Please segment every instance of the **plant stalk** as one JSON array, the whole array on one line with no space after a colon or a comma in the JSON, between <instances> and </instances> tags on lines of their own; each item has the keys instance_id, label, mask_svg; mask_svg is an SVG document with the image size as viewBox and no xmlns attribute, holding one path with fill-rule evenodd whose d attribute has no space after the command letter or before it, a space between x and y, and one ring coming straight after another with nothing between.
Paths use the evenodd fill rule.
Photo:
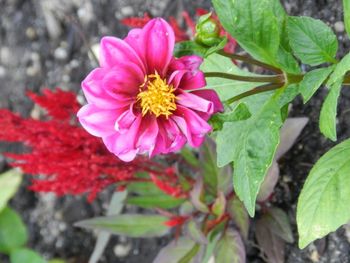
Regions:
<instances>
[{"instance_id":1,"label":"plant stalk","mask_svg":"<svg viewBox=\"0 0 350 263\"><path fill-rule=\"evenodd\" d=\"M277 73L280 74L282 73L282 70L278 68L265 63L259 61L252 58L248 56L227 53L222 50L217 52L217 53L221 55L235 60L239 60L247 63L250 64L258 66L272 71Z\"/></svg>"},{"instance_id":2,"label":"plant stalk","mask_svg":"<svg viewBox=\"0 0 350 263\"><path fill-rule=\"evenodd\" d=\"M261 76L257 77L258 76L244 76L231 74L219 72L205 72L205 77L213 77L222 78L240 81L250 82L254 82L273 83L284 83L284 76L282 75Z\"/></svg>"}]
</instances>

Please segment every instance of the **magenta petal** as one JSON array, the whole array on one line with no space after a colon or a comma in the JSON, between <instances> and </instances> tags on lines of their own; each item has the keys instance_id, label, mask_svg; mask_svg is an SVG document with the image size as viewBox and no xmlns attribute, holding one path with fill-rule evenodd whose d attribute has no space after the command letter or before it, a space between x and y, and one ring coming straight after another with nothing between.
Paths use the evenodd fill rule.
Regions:
<instances>
[{"instance_id":1,"label":"magenta petal","mask_svg":"<svg viewBox=\"0 0 350 263\"><path fill-rule=\"evenodd\" d=\"M131 97L135 97L139 91L140 87L144 81L144 75L140 68L135 65L136 64L130 63L122 63L118 66L108 71L104 77L103 82L103 86L107 93L113 97L119 100L123 100Z\"/></svg>"},{"instance_id":2,"label":"magenta petal","mask_svg":"<svg viewBox=\"0 0 350 263\"><path fill-rule=\"evenodd\" d=\"M109 72L102 68L97 68L90 72L90 74L84 79L82 83L82 87L84 94L86 98L89 103L94 104L98 107L104 109L115 109L123 107L130 104L130 99L121 101L114 98L103 88L103 79L105 75Z\"/></svg>"},{"instance_id":3,"label":"magenta petal","mask_svg":"<svg viewBox=\"0 0 350 263\"><path fill-rule=\"evenodd\" d=\"M111 68L118 65L122 62L126 62L127 61L135 64L141 68L144 73L145 71L144 66L139 56L134 49L129 46L125 41L118 38L112 37L102 37L100 45L100 63L101 67Z\"/></svg>"},{"instance_id":4,"label":"magenta petal","mask_svg":"<svg viewBox=\"0 0 350 263\"><path fill-rule=\"evenodd\" d=\"M177 112L171 117L176 123L186 137L189 143L193 147L199 147L203 140L202 140L206 133L210 132L212 128L209 124L193 111L189 109L185 108L181 106L178 106Z\"/></svg>"},{"instance_id":5,"label":"magenta petal","mask_svg":"<svg viewBox=\"0 0 350 263\"><path fill-rule=\"evenodd\" d=\"M206 85L205 77L203 72L201 71L196 71L192 72L189 72L184 75L178 88L180 88L186 90L193 90L205 87Z\"/></svg>"},{"instance_id":6,"label":"magenta petal","mask_svg":"<svg viewBox=\"0 0 350 263\"><path fill-rule=\"evenodd\" d=\"M138 133L142 117L138 116L130 126L128 130L124 133L123 134L117 133L110 136L104 137L103 140L105 144L109 151L110 151L116 155L121 158L127 158L124 156L129 156L129 154L132 156L138 152L138 150L135 146L135 144L137 137L137 133Z\"/></svg>"},{"instance_id":7,"label":"magenta petal","mask_svg":"<svg viewBox=\"0 0 350 263\"><path fill-rule=\"evenodd\" d=\"M177 97L177 104L179 104L185 107L190 108L194 110L204 112L209 114L213 114L214 110L214 104L212 101L208 100L189 92L181 92Z\"/></svg>"},{"instance_id":8,"label":"magenta petal","mask_svg":"<svg viewBox=\"0 0 350 263\"><path fill-rule=\"evenodd\" d=\"M214 106L214 110L213 113L225 111L222 103L219 98L218 93L217 95L216 91L208 89L203 89L201 90L196 90L191 92L191 93L204 99L209 101L213 102Z\"/></svg>"},{"instance_id":9,"label":"magenta petal","mask_svg":"<svg viewBox=\"0 0 350 263\"><path fill-rule=\"evenodd\" d=\"M143 118L141 126L139 130L138 139L136 145L136 147L140 149L141 152L145 152L149 151L150 153L152 152L154 148L156 143L156 139L159 131L158 125L156 117L152 116L148 116Z\"/></svg>"},{"instance_id":10,"label":"magenta petal","mask_svg":"<svg viewBox=\"0 0 350 263\"><path fill-rule=\"evenodd\" d=\"M200 57L195 55L191 55L189 56L185 56L175 59L172 60L170 66L169 64L169 68L173 71L177 70L181 70L186 69L190 71L198 71L200 66L203 61L203 58Z\"/></svg>"},{"instance_id":11,"label":"magenta petal","mask_svg":"<svg viewBox=\"0 0 350 263\"><path fill-rule=\"evenodd\" d=\"M151 74L156 71L164 77L168 67L168 66L172 58L175 41L174 31L170 25L164 20L160 18L155 18L150 21L146 24L142 30L141 35L140 44L143 48L145 57L144 58L147 63L148 67L148 73Z\"/></svg>"},{"instance_id":12,"label":"magenta petal","mask_svg":"<svg viewBox=\"0 0 350 263\"><path fill-rule=\"evenodd\" d=\"M118 132L122 134L127 132L127 131L136 119L136 116L133 111L133 105L132 105L124 112L123 112L115 122L115 128Z\"/></svg>"},{"instance_id":13,"label":"magenta petal","mask_svg":"<svg viewBox=\"0 0 350 263\"><path fill-rule=\"evenodd\" d=\"M114 124L116 119L120 113L116 110L107 110L98 108L92 104L87 104L81 108L77 114L79 120L82 126L91 134L95 136L101 137L110 135L115 133Z\"/></svg>"}]
</instances>

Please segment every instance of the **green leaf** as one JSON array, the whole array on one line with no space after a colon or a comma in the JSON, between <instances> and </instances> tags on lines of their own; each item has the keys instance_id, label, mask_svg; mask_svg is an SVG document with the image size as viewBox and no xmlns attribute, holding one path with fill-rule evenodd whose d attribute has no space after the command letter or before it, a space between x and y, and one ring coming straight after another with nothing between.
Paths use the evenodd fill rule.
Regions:
<instances>
[{"instance_id":1,"label":"green leaf","mask_svg":"<svg viewBox=\"0 0 350 263\"><path fill-rule=\"evenodd\" d=\"M218 195L214 202L212 206L212 210L213 214L219 218L224 214L226 207L226 199L224 194L222 193L224 192L218 192Z\"/></svg>"},{"instance_id":2,"label":"green leaf","mask_svg":"<svg viewBox=\"0 0 350 263\"><path fill-rule=\"evenodd\" d=\"M290 40L290 44L292 48L294 53L303 63L315 66L326 62L337 63L335 56L338 48L338 44L336 36L330 28L326 24L319 20L314 19L309 17L288 17L287 24L288 35Z\"/></svg>"},{"instance_id":3,"label":"green leaf","mask_svg":"<svg viewBox=\"0 0 350 263\"><path fill-rule=\"evenodd\" d=\"M234 170L233 181L235 190L238 196L243 202L247 208L249 214L254 217L255 211L255 202L260 186L263 181L267 171L271 165L279 140L279 129L282 124L280 111L280 107L276 98L272 97L248 120L234 123L225 123L222 131L218 132L217 140L218 162L219 167L233 161L234 163Z\"/></svg>"},{"instance_id":4,"label":"green leaf","mask_svg":"<svg viewBox=\"0 0 350 263\"><path fill-rule=\"evenodd\" d=\"M207 88L213 89L217 92L219 96L222 101L226 100L250 89L256 87L257 83L251 82L247 82L218 78L211 77L206 79L207 83ZM233 63L231 59L217 54L213 54L206 58L205 58L200 68L204 72L220 72L245 76L262 76L260 75L254 74L239 68Z\"/></svg>"},{"instance_id":5,"label":"green leaf","mask_svg":"<svg viewBox=\"0 0 350 263\"><path fill-rule=\"evenodd\" d=\"M344 17L344 21L345 27L349 37L350 37L350 1L348 0L343 0Z\"/></svg>"},{"instance_id":6,"label":"green leaf","mask_svg":"<svg viewBox=\"0 0 350 263\"><path fill-rule=\"evenodd\" d=\"M213 0L212 2L222 24L226 31L230 33L245 50L255 58L259 60L272 65L276 65L276 61L275 58L279 49L280 39L280 29L278 17L276 17L275 8L281 9L281 6L276 5L276 1L268 0L242 0L238 1L232 0Z\"/></svg>"},{"instance_id":7,"label":"green leaf","mask_svg":"<svg viewBox=\"0 0 350 263\"><path fill-rule=\"evenodd\" d=\"M224 122L233 122L243 120L245 120L251 117L251 114L248 108L245 103L238 103L230 112L226 113L218 113L214 115L210 118L209 122L212 126L214 130L221 130Z\"/></svg>"},{"instance_id":8,"label":"green leaf","mask_svg":"<svg viewBox=\"0 0 350 263\"><path fill-rule=\"evenodd\" d=\"M195 244L196 243L192 240L186 237L180 237L179 239L171 241L169 244L161 249L155 259L154 259L153 263L177 263L192 249Z\"/></svg>"},{"instance_id":9,"label":"green leaf","mask_svg":"<svg viewBox=\"0 0 350 263\"><path fill-rule=\"evenodd\" d=\"M245 263L246 261L246 257L245 248L241 237L239 233L232 229L228 229L224 234L217 244L214 253L215 262L222 263Z\"/></svg>"},{"instance_id":10,"label":"green leaf","mask_svg":"<svg viewBox=\"0 0 350 263\"><path fill-rule=\"evenodd\" d=\"M218 168L216 160L217 160L216 147L214 140L208 137L203 144L200 150L200 158L201 166L200 168L201 174L204 180L204 184L208 187L208 191L214 196L217 196L217 191L221 191L225 193L231 188L232 190L232 179L231 181L232 173L230 167Z\"/></svg>"},{"instance_id":11,"label":"green leaf","mask_svg":"<svg viewBox=\"0 0 350 263\"><path fill-rule=\"evenodd\" d=\"M90 256L89 263L97 263L102 255L110 239L111 235L110 233L102 231L100 231L97 236L97 238L95 246L92 255ZM119 191L113 193L107 212L107 216L120 214L124 206L124 202L127 196L127 191Z\"/></svg>"},{"instance_id":12,"label":"green leaf","mask_svg":"<svg viewBox=\"0 0 350 263\"><path fill-rule=\"evenodd\" d=\"M299 90L303 98L304 104L310 100L310 99L322 84L332 72L334 70L334 66L323 68L313 70L305 74L305 75L302 81L300 82L299 86Z\"/></svg>"},{"instance_id":13,"label":"green leaf","mask_svg":"<svg viewBox=\"0 0 350 263\"><path fill-rule=\"evenodd\" d=\"M301 73L301 70L298 63L292 54L288 51L287 51L282 47L280 47L277 54L277 58L278 66L286 72L290 74L292 74L297 75Z\"/></svg>"},{"instance_id":14,"label":"green leaf","mask_svg":"<svg viewBox=\"0 0 350 263\"><path fill-rule=\"evenodd\" d=\"M249 216L244 205L238 198L234 196L234 197L230 199L227 206L227 210L233 221L239 230L244 240L248 240L249 226Z\"/></svg>"},{"instance_id":15,"label":"green leaf","mask_svg":"<svg viewBox=\"0 0 350 263\"><path fill-rule=\"evenodd\" d=\"M129 197L126 202L131 205L135 205L144 208L154 208L171 209L180 206L185 200L186 199L178 198L174 198L174 197L163 194L159 195L157 195L139 196Z\"/></svg>"},{"instance_id":16,"label":"green leaf","mask_svg":"<svg viewBox=\"0 0 350 263\"><path fill-rule=\"evenodd\" d=\"M207 57L212 54L224 48L227 42L227 38L223 37L221 41L216 45L210 47L204 46L193 41L186 41L180 42L175 45L174 54L175 57L179 57L189 55L197 55L203 57Z\"/></svg>"},{"instance_id":17,"label":"green leaf","mask_svg":"<svg viewBox=\"0 0 350 263\"><path fill-rule=\"evenodd\" d=\"M322 133L322 134L333 141L337 141L336 124L337 108L338 100L340 93L342 85L342 81L339 81L331 85L329 93L326 98L322 106L320 114L319 126Z\"/></svg>"},{"instance_id":18,"label":"green leaf","mask_svg":"<svg viewBox=\"0 0 350 263\"><path fill-rule=\"evenodd\" d=\"M17 249L12 252L11 251L10 257L11 263L46 263L46 262L39 254L32 250L24 248L20 248L22 249ZM65 261L60 261L63 262Z\"/></svg>"},{"instance_id":19,"label":"green leaf","mask_svg":"<svg viewBox=\"0 0 350 263\"><path fill-rule=\"evenodd\" d=\"M5 207L0 214L0 253L9 253L13 250L22 247L26 243L28 239L27 232L26 228L22 220L19 215L15 211L8 207Z\"/></svg>"},{"instance_id":20,"label":"green leaf","mask_svg":"<svg viewBox=\"0 0 350 263\"><path fill-rule=\"evenodd\" d=\"M197 243L207 245L208 243L208 241L206 237L200 228L200 225L198 224L194 220L190 220L187 225L187 230L186 232L189 237L194 241Z\"/></svg>"},{"instance_id":21,"label":"green leaf","mask_svg":"<svg viewBox=\"0 0 350 263\"><path fill-rule=\"evenodd\" d=\"M281 95L279 99L279 104L281 108L288 104L295 99L295 98L299 93L299 84L293 83L281 89Z\"/></svg>"},{"instance_id":22,"label":"green leaf","mask_svg":"<svg viewBox=\"0 0 350 263\"><path fill-rule=\"evenodd\" d=\"M195 167L197 167L199 166L199 162L194 152L190 148L185 146L186 147L183 147L180 153L183 158L191 165Z\"/></svg>"},{"instance_id":23,"label":"green leaf","mask_svg":"<svg viewBox=\"0 0 350 263\"><path fill-rule=\"evenodd\" d=\"M329 86L337 82L338 81L343 80L344 77L347 72L350 71L350 53L347 54L347 55L342 58L340 62L336 65L336 67L334 71L331 75L327 83L328 87Z\"/></svg>"},{"instance_id":24,"label":"green leaf","mask_svg":"<svg viewBox=\"0 0 350 263\"><path fill-rule=\"evenodd\" d=\"M130 237L159 237L164 235L168 233L168 228L164 223L169 219L165 217L157 215L151 215L129 214L122 214L124 215L119 215L103 217L98 217L78 222L76 226L84 228L91 229L104 230L110 233Z\"/></svg>"},{"instance_id":25,"label":"green leaf","mask_svg":"<svg viewBox=\"0 0 350 263\"><path fill-rule=\"evenodd\" d=\"M273 207L268 210L266 216L269 220L269 224L271 224L271 231L284 240L289 243L293 243L295 241L294 240L289 219L287 214L282 210L278 208L274 207Z\"/></svg>"},{"instance_id":26,"label":"green leaf","mask_svg":"<svg viewBox=\"0 0 350 263\"><path fill-rule=\"evenodd\" d=\"M297 206L297 221L299 236L299 247L303 248L316 239L320 238L335 230L342 225L350 221L350 211L349 207L350 199L350 138L334 147L321 157L312 169L308 176L300 194Z\"/></svg>"},{"instance_id":27,"label":"green leaf","mask_svg":"<svg viewBox=\"0 0 350 263\"><path fill-rule=\"evenodd\" d=\"M9 200L14 196L18 189L22 180L22 174L16 169L12 169L0 175L0 212L5 208Z\"/></svg>"},{"instance_id":28,"label":"green leaf","mask_svg":"<svg viewBox=\"0 0 350 263\"><path fill-rule=\"evenodd\" d=\"M133 182L133 183L127 185L128 192L133 193L135 193L141 195L158 195L165 194L151 182Z\"/></svg>"}]
</instances>

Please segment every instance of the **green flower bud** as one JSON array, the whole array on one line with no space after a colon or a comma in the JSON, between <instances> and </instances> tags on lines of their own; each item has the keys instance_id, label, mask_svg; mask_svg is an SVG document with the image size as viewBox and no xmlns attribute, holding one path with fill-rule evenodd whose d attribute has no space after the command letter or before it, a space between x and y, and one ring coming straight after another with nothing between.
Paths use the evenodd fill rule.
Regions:
<instances>
[{"instance_id":1,"label":"green flower bud","mask_svg":"<svg viewBox=\"0 0 350 263\"><path fill-rule=\"evenodd\" d=\"M195 41L199 44L207 46L212 46L216 45L222 41L222 38L220 38L220 27L218 22L212 18L211 17L211 13L206 14L200 17L196 26L196 30Z\"/></svg>"}]
</instances>

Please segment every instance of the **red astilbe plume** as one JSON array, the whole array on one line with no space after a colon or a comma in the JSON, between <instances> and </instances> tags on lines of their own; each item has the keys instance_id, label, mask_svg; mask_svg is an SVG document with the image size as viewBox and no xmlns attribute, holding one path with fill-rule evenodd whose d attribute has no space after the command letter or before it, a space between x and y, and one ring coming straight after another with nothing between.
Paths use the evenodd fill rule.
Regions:
<instances>
[{"instance_id":1,"label":"red astilbe plume","mask_svg":"<svg viewBox=\"0 0 350 263\"><path fill-rule=\"evenodd\" d=\"M29 152L20 154L5 154L14 160L12 166L19 167L25 172L33 175L32 190L42 192L54 192L58 195L72 194L77 195L87 193L90 201L94 199L97 193L109 186L116 183L120 185L139 180L134 174L139 171L155 172L160 175L166 169L144 157L138 157L132 162L126 163L121 161L108 151L99 138L92 136L76 124L75 116L76 110L81 106L77 103L75 94L58 89L54 92L45 89L43 97L32 93L28 93L32 99L46 109L52 119L44 121L30 118L26 119L5 109L0 109L0 141L20 142L29 147Z\"/></svg>"}]
</instances>

